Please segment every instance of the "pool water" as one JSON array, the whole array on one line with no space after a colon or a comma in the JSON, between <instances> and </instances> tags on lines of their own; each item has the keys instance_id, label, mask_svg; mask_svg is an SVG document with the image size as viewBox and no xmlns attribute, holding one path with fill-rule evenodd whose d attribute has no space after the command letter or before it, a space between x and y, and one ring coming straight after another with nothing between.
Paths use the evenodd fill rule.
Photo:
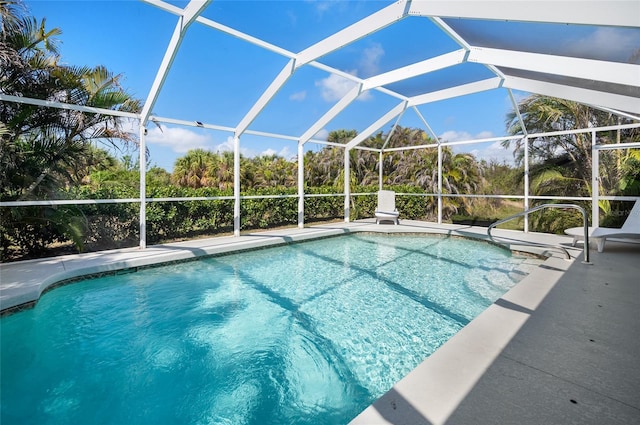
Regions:
<instances>
[{"instance_id":1,"label":"pool water","mask_svg":"<svg viewBox=\"0 0 640 425\"><path fill-rule=\"evenodd\" d=\"M358 234L311 241L90 279L48 291L34 308L1 318L1 423L59 424L63 423L150 424L346 424L528 273L540 261L512 256L510 252L483 242L455 238Z\"/></svg>"}]
</instances>

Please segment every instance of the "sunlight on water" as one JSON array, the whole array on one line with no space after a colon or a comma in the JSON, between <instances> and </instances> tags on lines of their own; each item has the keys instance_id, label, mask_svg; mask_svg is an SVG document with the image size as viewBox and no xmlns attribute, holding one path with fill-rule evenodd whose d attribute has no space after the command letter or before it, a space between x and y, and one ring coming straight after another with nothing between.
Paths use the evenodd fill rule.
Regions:
<instances>
[{"instance_id":1,"label":"sunlight on water","mask_svg":"<svg viewBox=\"0 0 640 425\"><path fill-rule=\"evenodd\" d=\"M502 249L477 241L419 236L348 235L149 269L134 273L92 279L58 288L44 295L35 308L1 318L1 424L22 423L52 424L71 423L156 424L163 423L225 424L346 424L540 263L536 259L516 258Z\"/></svg>"}]
</instances>

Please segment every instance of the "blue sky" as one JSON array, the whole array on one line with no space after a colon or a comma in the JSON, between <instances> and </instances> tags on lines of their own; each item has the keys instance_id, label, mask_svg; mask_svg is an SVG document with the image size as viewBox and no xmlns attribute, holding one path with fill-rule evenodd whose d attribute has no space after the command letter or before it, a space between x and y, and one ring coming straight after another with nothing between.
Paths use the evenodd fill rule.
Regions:
<instances>
[{"instance_id":1,"label":"blue sky","mask_svg":"<svg viewBox=\"0 0 640 425\"><path fill-rule=\"evenodd\" d=\"M146 99L177 20L176 16L145 3L132 0L101 1L87 0L30 0L25 3L35 18L46 18L48 28L60 27L62 62L72 65L104 65L114 73L123 75L123 86L137 97ZM189 29L153 111L158 116L235 127L289 59L195 22ZM293 52L298 52L336 31L391 3L387 1L323 1L301 0L279 1L231 1L217 0L206 9L203 16ZM460 48L427 18L410 17L319 59L321 63L363 78L455 50ZM299 69L248 129L298 137L328 110L352 85L347 80L319 69L307 66ZM504 118L511 106L507 91L499 89L421 106L419 111L439 137L451 141L500 136L505 134ZM152 163L171 170L176 159L190 149L201 148L217 151L231 149L230 133L163 124L162 131L151 124L147 141ZM362 131L400 101L376 90L364 94L318 134L320 139L330 131L343 128ZM450 70L396 84L390 88L402 94L410 95L493 76L484 67L474 64L464 64ZM296 142L243 134L241 141L242 154L249 156L274 153L290 158L296 155ZM511 159L511 153L492 143L465 147L482 158ZM426 128L416 113L409 109L398 124L407 127ZM490 38L492 32L471 24L459 28L472 36ZM308 144L308 149L320 149L318 144ZM187 2L172 2L183 8ZM497 28L502 34L510 28ZM587 42L591 34L581 35ZM395 120L381 130L387 131ZM519 97L526 93L514 93Z\"/></svg>"}]
</instances>

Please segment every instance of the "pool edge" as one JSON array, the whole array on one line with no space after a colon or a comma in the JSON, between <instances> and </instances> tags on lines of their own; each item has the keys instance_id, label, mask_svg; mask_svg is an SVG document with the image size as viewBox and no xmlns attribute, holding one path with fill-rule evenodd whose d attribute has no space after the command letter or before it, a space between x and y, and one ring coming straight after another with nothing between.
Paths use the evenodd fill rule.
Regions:
<instances>
[{"instance_id":1,"label":"pool edge","mask_svg":"<svg viewBox=\"0 0 640 425\"><path fill-rule=\"evenodd\" d=\"M400 225L378 225L365 220L348 223L334 223L301 228L293 228L251 233L239 237L227 236L150 246L143 250L136 248L129 248L10 263L0 263L0 316L8 314L35 306L42 295L48 290L65 283L73 282L85 276L98 275L133 268L191 260L206 256L295 242L318 238L358 232L435 234L465 237L490 242L487 237L485 228L477 228L470 226L448 225L438 225L433 223L403 220ZM539 255L543 254L540 250L523 246L510 246L511 251Z\"/></svg>"},{"instance_id":2,"label":"pool edge","mask_svg":"<svg viewBox=\"0 0 640 425\"><path fill-rule=\"evenodd\" d=\"M408 374L399 381L387 392L352 420L348 425L416 424L444 424L457 407L524 324L570 266L576 259L566 260L555 257L550 257L474 319Z\"/></svg>"}]
</instances>

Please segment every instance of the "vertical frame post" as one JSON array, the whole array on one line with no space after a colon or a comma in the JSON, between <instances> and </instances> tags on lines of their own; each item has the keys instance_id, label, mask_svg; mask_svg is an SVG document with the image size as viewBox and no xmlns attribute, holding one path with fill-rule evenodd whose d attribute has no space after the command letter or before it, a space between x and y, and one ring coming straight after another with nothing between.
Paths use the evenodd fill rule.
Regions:
<instances>
[{"instance_id":1,"label":"vertical frame post","mask_svg":"<svg viewBox=\"0 0 640 425\"><path fill-rule=\"evenodd\" d=\"M234 136L234 236L239 238L240 234L241 225L240 214L240 146L240 139L238 136Z\"/></svg>"},{"instance_id":2,"label":"vertical frame post","mask_svg":"<svg viewBox=\"0 0 640 425\"><path fill-rule=\"evenodd\" d=\"M146 128L140 120L139 125L139 172L140 170L139 185L140 206L139 215L139 245L140 249L146 249L146 132L147 132Z\"/></svg>"},{"instance_id":3,"label":"vertical frame post","mask_svg":"<svg viewBox=\"0 0 640 425\"><path fill-rule=\"evenodd\" d=\"M298 174L297 178L298 192L298 228L304 228L304 179L304 154L303 143L299 141L298 144Z\"/></svg>"},{"instance_id":4,"label":"vertical frame post","mask_svg":"<svg viewBox=\"0 0 640 425\"><path fill-rule=\"evenodd\" d=\"M592 212L591 227L599 227L599 151L597 148L597 143L596 132L592 131L591 136L592 170L591 182L592 186Z\"/></svg>"},{"instance_id":5,"label":"vertical frame post","mask_svg":"<svg viewBox=\"0 0 640 425\"><path fill-rule=\"evenodd\" d=\"M350 196L351 192L350 183L350 169L349 152L349 148L345 148L344 155L344 196L345 194L344 203L344 221L348 223L350 220Z\"/></svg>"},{"instance_id":6,"label":"vertical frame post","mask_svg":"<svg viewBox=\"0 0 640 425\"><path fill-rule=\"evenodd\" d=\"M530 208L529 195L529 137L525 135L524 140L524 210L526 211ZM528 214L525 214L524 219L524 232L527 233L529 232L529 221Z\"/></svg>"},{"instance_id":7,"label":"vertical frame post","mask_svg":"<svg viewBox=\"0 0 640 425\"><path fill-rule=\"evenodd\" d=\"M437 203L437 215L438 213L437 222L438 224L442 224L442 220L443 200L442 196L443 178L443 168L442 164L443 160L442 146L438 140L437 150L438 158L438 180Z\"/></svg>"},{"instance_id":8,"label":"vertical frame post","mask_svg":"<svg viewBox=\"0 0 640 425\"><path fill-rule=\"evenodd\" d=\"M379 159L378 163L379 171L379 190L382 190L383 188L383 154L382 149L379 154Z\"/></svg>"}]
</instances>

